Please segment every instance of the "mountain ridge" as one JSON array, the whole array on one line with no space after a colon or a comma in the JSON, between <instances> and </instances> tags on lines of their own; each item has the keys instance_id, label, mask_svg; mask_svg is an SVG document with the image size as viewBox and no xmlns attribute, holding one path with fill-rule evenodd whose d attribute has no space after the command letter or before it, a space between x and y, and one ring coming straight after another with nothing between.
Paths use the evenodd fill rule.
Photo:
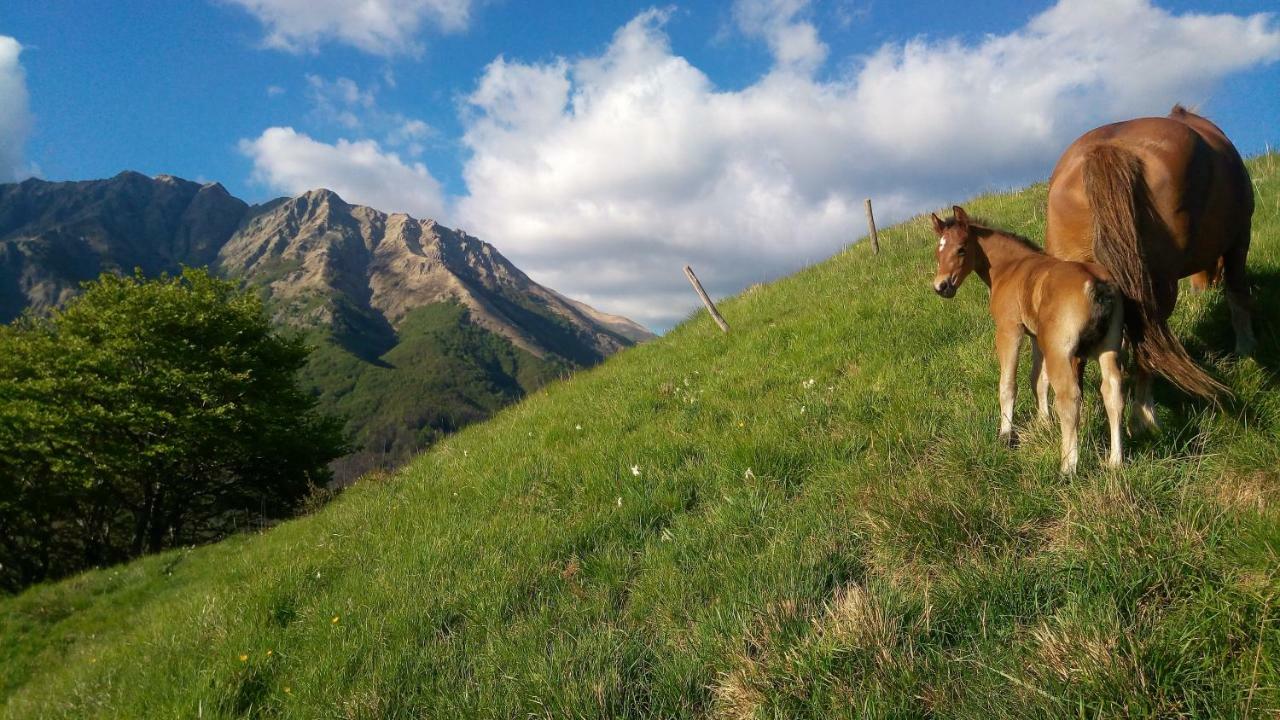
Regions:
<instances>
[{"instance_id":1,"label":"mountain ridge","mask_svg":"<svg viewBox=\"0 0 1280 720\"><path fill-rule=\"evenodd\" d=\"M261 293L275 324L309 334L319 350L302 379L316 395L354 419L349 429L361 444L380 443L379 458L402 458L439 434L415 423L435 423L433 431L451 430L476 420L572 368L589 366L624 348L654 335L629 319L603 313L536 283L486 241L435 222L347 202L326 187L253 205L234 197L220 183L200 183L173 176L124 171L108 179L54 182L35 179L0 186L0 321L7 322L24 312L47 313L78 292L79 284L104 272L127 273L138 267L146 276L177 272L183 265L206 266ZM421 310L434 320L410 324L410 333L428 333L436 344L411 343L421 352L449 349L432 362L393 363L385 356L408 339L401 333L407 318ZM427 371L467 377L467 389L434 382L428 398L412 407L394 398L396 384L418 384ZM470 332L472 326L513 346L514 355ZM407 365L417 367L412 377L367 379L386 370L405 372ZM360 461L344 477L373 467ZM468 363L484 370L471 374Z\"/></svg>"}]
</instances>

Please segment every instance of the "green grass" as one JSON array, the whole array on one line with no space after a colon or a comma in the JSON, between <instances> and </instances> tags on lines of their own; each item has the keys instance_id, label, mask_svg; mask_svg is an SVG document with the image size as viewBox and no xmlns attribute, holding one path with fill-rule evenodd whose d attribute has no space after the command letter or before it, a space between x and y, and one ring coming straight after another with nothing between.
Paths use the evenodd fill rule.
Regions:
<instances>
[{"instance_id":1,"label":"green grass","mask_svg":"<svg viewBox=\"0 0 1280 720\"><path fill-rule=\"evenodd\" d=\"M860 244L806 271L722 303L733 333L724 335L702 314L655 342L620 354L444 440L391 478L359 484L317 514L250 536L97 571L0 600L0 697L8 717L826 717L1266 716L1280 709L1280 611L1276 604L1280 498L1280 337L1280 157L1251 160L1259 198L1251 265L1258 290L1259 360L1234 360L1221 292L1185 297L1176 329L1236 391L1240 402L1221 412L1166 392L1158 397L1164 434L1131 443L1127 467L1115 473L1101 467L1103 423L1096 389L1087 393L1081 472L1069 480L1057 475L1056 432L1029 429L1017 451L997 443L996 369L985 287L973 282L947 303L931 293L933 243L920 220L883 231L879 257ZM967 209L1033 238L1042 235L1044 186L974 200ZM1034 410L1024 381L1017 416L1025 426Z\"/></svg>"}]
</instances>

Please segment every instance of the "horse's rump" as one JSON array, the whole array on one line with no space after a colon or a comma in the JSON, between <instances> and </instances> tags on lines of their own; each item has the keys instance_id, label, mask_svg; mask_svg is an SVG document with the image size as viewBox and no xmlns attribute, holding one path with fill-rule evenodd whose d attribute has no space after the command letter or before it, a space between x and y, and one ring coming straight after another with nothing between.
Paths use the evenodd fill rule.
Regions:
<instances>
[{"instance_id":1,"label":"horse's rump","mask_svg":"<svg viewBox=\"0 0 1280 720\"><path fill-rule=\"evenodd\" d=\"M1108 270L1125 298L1125 327L1139 364L1144 370L1160 374L1184 391L1211 399L1230 392L1213 379L1192 360L1170 329L1160 306L1158 291L1140 225L1152 212L1141 158L1132 151L1110 143L1101 143L1087 150L1083 168L1084 189L1091 212L1093 228L1092 250L1095 259Z\"/></svg>"}]
</instances>

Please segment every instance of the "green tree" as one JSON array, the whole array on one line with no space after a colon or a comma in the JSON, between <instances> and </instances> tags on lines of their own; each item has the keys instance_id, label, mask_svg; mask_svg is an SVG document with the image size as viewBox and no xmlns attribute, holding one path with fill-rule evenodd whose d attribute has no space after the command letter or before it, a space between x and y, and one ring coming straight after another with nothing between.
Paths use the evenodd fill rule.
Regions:
<instances>
[{"instance_id":1,"label":"green tree","mask_svg":"<svg viewBox=\"0 0 1280 720\"><path fill-rule=\"evenodd\" d=\"M329 480L328 463L346 451L338 421L315 412L315 400L298 389L294 378L310 352L302 340L273 333L259 298L201 270L187 269L180 276L155 279L107 275L85 286L83 293L49 319L23 318L0 332L0 583L8 588L173 546L208 541L233 530L293 514L310 489Z\"/></svg>"}]
</instances>

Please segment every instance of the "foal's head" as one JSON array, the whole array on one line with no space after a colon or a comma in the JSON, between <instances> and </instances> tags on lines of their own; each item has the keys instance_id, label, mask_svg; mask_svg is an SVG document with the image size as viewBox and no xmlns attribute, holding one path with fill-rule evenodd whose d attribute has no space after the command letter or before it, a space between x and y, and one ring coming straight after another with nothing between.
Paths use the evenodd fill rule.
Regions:
<instances>
[{"instance_id":1,"label":"foal's head","mask_svg":"<svg viewBox=\"0 0 1280 720\"><path fill-rule=\"evenodd\" d=\"M953 218L943 221L935 214L931 215L932 227L939 240L936 252L938 265L933 285L936 292L944 298L954 297L959 286L974 268L976 251L976 241L972 232L968 215L961 206L953 206Z\"/></svg>"}]
</instances>

